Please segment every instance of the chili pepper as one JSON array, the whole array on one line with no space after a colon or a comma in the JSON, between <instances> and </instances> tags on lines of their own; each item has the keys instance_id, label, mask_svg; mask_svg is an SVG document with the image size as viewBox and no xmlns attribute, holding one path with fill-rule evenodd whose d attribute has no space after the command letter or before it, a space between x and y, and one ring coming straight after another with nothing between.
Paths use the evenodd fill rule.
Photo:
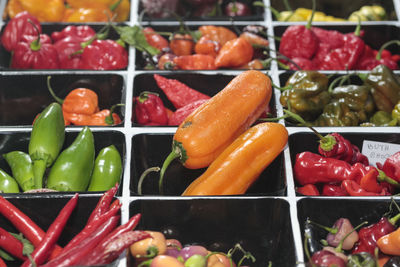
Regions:
<instances>
[{"instance_id":1,"label":"chili pepper","mask_svg":"<svg viewBox=\"0 0 400 267\"><path fill-rule=\"evenodd\" d=\"M59 68L59 61L57 51L53 45L54 44L49 43L49 36L47 42L41 35L39 29L37 30L36 38L27 38L24 42L23 35L20 41L15 46L12 54L11 65L12 68L27 69L55 69Z\"/></svg>"},{"instance_id":2,"label":"chili pepper","mask_svg":"<svg viewBox=\"0 0 400 267\"><path fill-rule=\"evenodd\" d=\"M168 119L168 125L175 126L180 125L185 119L188 116L198 108L204 103L207 102L207 99L200 99L189 104L176 110Z\"/></svg>"},{"instance_id":3,"label":"chili pepper","mask_svg":"<svg viewBox=\"0 0 400 267\"><path fill-rule=\"evenodd\" d=\"M158 61L157 66L160 70L165 70L163 69L170 70L174 70L178 68L174 62L174 58L178 57L177 56L173 54L169 53L165 53L160 57Z\"/></svg>"},{"instance_id":4,"label":"chili pepper","mask_svg":"<svg viewBox=\"0 0 400 267\"><path fill-rule=\"evenodd\" d=\"M90 126L106 126L119 124L122 122L118 114L114 113L113 111L116 106L119 106L123 104L117 104L112 107L111 110L107 109L104 109L95 113L90 115L82 114L70 113L64 112L65 116L67 117L69 121L75 125Z\"/></svg>"},{"instance_id":5,"label":"chili pepper","mask_svg":"<svg viewBox=\"0 0 400 267\"><path fill-rule=\"evenodd\" d=\"M252 46L248 40L242 37L237 38L227 42L222 46L215 59L215 64L217 68L227 67L229 68L234 67L238 67L248 62L252 59L254 54L254 50Z\"/></svg>"},{"instance_id":6,"label":"chili pepper","mask_svg":"<svg viewBox=\"0 0 400 267\"><path fill-rule=\"evenodd\" d=\"M31 255L31 259L27 259L22 265L22 267L33 266L39 265L45 262L48 258L53 247L56 243L62 232L70 216L75 208L77 204L78 198L78 194L75 194L67 203L59 213L56 218L50 226L43 239L39 246L37 246Z\"/></svg>"},{"instance_id":7,"label":"chili pepper","mask_svg":"<svg viewBox=\"0 0 400 267\"><path fill-rule=\"evenodd\" d=\"M144 91L139 96L134 99L134 105L136 122L143 125L168 125L168 118L166 110L164 105L160 97L155 93Z\"/></svg>"},{"instance_id":8,"label":"chili pepper","mask_svg":"<svg viewBox=\"0 0 400 267\"><path fill-rule=\"evenodd\" d=\"M386 159L383 165L382 170L386 175L398 182L400 181L400 152L397 152Z\"/></svg>"},{"instance_id":9,"label":"chili pepper","mask_svg":"<svg viewBox=\"0 0 400 267\"><path fill-rule=\"evenodd\" d=\"M47 188L54 189L58 191L85 191L89 185L90 179L94 164L95 152L93 135L91 131L88 127L84 127L74 141L69 147L62 151L54 163L48 176L47 183Z\"/></svg>"},{"instance_id":10,"label":"chili pepper","mask_svg":"<svg viewBox=\"0 0 400 267\"><path fill-rule=\"evenodd\" d=\"M88 191L104 191L108 190L114 186L119 182L121 178L122 168L122 162L121 157L119 152L114 145L112 145L102 149L99 153L95 160L94 167L90 181Z\"/></svg>"},{"instance_id":11,"label":"chili pepper","mask_svg":"<svg viewBox=\"0 0 400 267\"><path fill-rule=\"evenodd\" d=\"M0 196L0 213L13 224L15 228L25 236L35 247L39 246L45 235L45 232L38 226L25 214L16 207L10 202L4 198L5 197ZM62 248L56 245L52 253L58 253Z\"/></svg>"},{"instance_id":12,"label":"chili pepper","mask_svg":"<svg viewBox=\"0 0 400 267\"><path fill-rule=\"evenodd\" d=\"M334 247L339 246L342 241L342 249L347 250L351 249L354 245L359 239L358 234L354 229L354 228L348 218L340 218L339 219L335 221L334 225L330 228L323 228L329 232L326 238L326 242L327 241L329 245Z\"/></svg>"},{"instance_id":13,"label":"chili pepper","mask_svg":"<svg viewBox=\"0 0 400 267\"><path fill-rule=\"evenodd\" d=\"M380 251L381 251L386 254L391 255L400 256L399 236L399 231L400 233L399 227L398 229L394 231L382 236L378 239L376 243Z\"/></svg>"},{"instance_id":14,"label":"chili pepper","mask_svg":"<svg viewBox=\"0 0 400 267\"><path fill-rule=\"evenodd\" d=\"M363 126L396 126L398 121L397 120L397 119L392 118L391 114L385 111L377 111L370 117L369 122L367 122L360 125Z\"/></svg>"},{"instance_id":15,"label":"chili pepper","mask_svg":"<svg viewBox=\"0 0 400 267\"><path fill-rule=\"evenodd\" d=\"M392 114L392 118L396 120L398 125L400 125L400 100L395 106L392 111L391 116Z\"/></svg>"},{"instance_id":16,"label":"chili pepper","mask_svg":"<svg viewBox=\"0 0 400 267\"><path fill-rule=\"evenodd\" d=\"M92 27L88 25L80 25L76 26L74 25L70 25L60 30L62 31L55 31L51 33L51 38L55 44L56 43L66 38L71 38L68 40L72 41L75 41L84 42L88 41L96 35L96 33Z\"/></svg>"},{"instance_id":17,"label":"chili pepper","mask_svg":"<svg viewBox=\"0 0 400 267\"><path fill-rule=\"evenodd\" d=\"M396 103L400 101L400 84L399 80L393 72L393 71L384 65L379 65L370 72L364 80L365 83L371 86L371 92L375 102L377 109L390 113L395 105Z\"/></svg>"},{"instance_id":18,"label":"chili pepper","mask_svg":"<svg viewBox=\"0 0 400 267\"><path fill-rule=\"evenodd\" d=\"M18 0L22 8L27 11L34 16L41 22L57 22L61 21L64 13L65 7L63 0L33 0L35 1L29 0Z\"/></svg>"},{"instance_id":19,"label":"chili pepper","mask_svg":"<svg viewBox=\"0 0 400 267\"><path fill-rule=\"evenodd\" d=\"M189 34L174 34L171 39L169 43L169 46L171 50L175 55L179 56L190 55L193 53L195 44L193 39L191 35Z\"/></svg>"},{"instance_id":20,"label":"chili pepper","mask_svg":"<svg viewBox=\"0 0 400 267\"><path fill-rule=\"evenodd\" d=\"M242 73L237 76L221 91L202 105L202 108L197 110L186 118L178 128L175 133L173 138L172 151L163 164L160 176L160 185L165 171L172 160L179 157L184 166L191 169L203 168L209 165L228 145L253 124L256 119L265 111L271 97L272 91L270 79L264 74L258 71L250 70Z\"/></svg>"},{"instance_id":21,"label":"chili pepper","mask_svg":"<svg viewBox=\"0 0 400 267\"><path fill-rule=\"evenodd\" d=\"M219 43L212 40L208 37L206 36L202 36L196 43L194 49L196 54L202 54L211 56L215 58L221 48L221 46Z\"/></svg>"},{"instance_id":22,"label":"chili pepper","mask_svg":"<svg viewBox=\"0 0 400 267\"><path fill-rule=\"evenodd\" d=\"M344 267L346 266L346 262L341 258L337 256L333 253L329 251L325 250L320 250L313 254L311 258L310 259L311 267L312 265L321 266L331 266ZM325 265L326 263L330 263L330 265Z\"/></svg>"},{"instance_id":23,"label":"chili pepper","mask_svg":"<svg viewBox=\"0 0 400 267\"><path fill-rule=\"evenodd\" d=\"M3 267L7 267L7 265L4 261L4 260L0 258L0 266Z\"/></svg>"},{"instance_id":24,"label":"chili pepper","mask_svg":"<svg viewBox=\"0 0 400 267\"><path fill-rule=\"evenodd\" d=\"M159 88L164 92L167 97L172 103L176 109L178 109L198 100L206 99L204 100L210 99L210 97L196 90L191 88L185 84L175 79L169 79L155 73L153 76Z\"/></svg>"},{"instance_id":25,"label":"chili pepper","mask_svg":"<svg viewBox=\"0 0 400 267\"><path fill-rule=\"evenodd\" d=\"M350 255L348 257L347 267L355 267L360 266L371 267L375 267L377 266L377 263L375 257L374 257L370 254L366 252L361 252L361 253ZM378 265L378 266L382 266L380 265Z\"/></svg>"},{"instance_id":26,"label":"chili pepper","mask_svg":"<svg viewBox=\"0 0 400 267\"><path fill-rule=\"evenodd\" d=\"M365 190L369 192L375 193L379 193L382 192L383 188L382 187L378 182L378 177L379 173L377 169L373 168L371 170L367 172L367 174L362 177L360 181L360 187Z\"/></svg>"},{"instance_id":27,"label":"chili pepper","mask_svg":"<svg viewBox=\"0 0 400 267\"><path fill-rule=\"evenodd\" d=\"M178 56L173 58L173 64L176 65L177 69L188 70L213 70L217 69L214 57L207 55L198 54L194 54L192 55L182 56Z\"/></svg>"},{"instance_id":28,"label":"chili pepper","mask_svg":"<svg viewBox=\"0 0 400 267\"><path fill-rule=\"evenodd\" d=\"M113 15L109 7L103 4L99 3L94 3L91 5L87 5L84 7L74 8L70 8L65 11L63 16L60 21L65 22L76 22L74 23L83 22L107 22Z\"/></svg>"},{"instance_id":29,"label":"chili pepper","mask_svg":"<svg viewBox=\"0 0 400 267\"><path fill-rule=\"evenodd\" d=\"M19 187L17 181L6 172L4 170L0 169L0 192L5 193L18 193L20 192Z\"/></svg>"},{"instance_id":30,"label":"chili pepper","mask_svg":"<svg viewBox=\"0 0 400 267\"><path fill-rule=\"evenodd\" d=\"M7 5L4 11L5 11L5 15L7 14L9 18L13 19L16 15L22 12L25 12L22 7L18 0L9 0L7 3Z\"/></svg>"},{"instance_id":31,"label":"chili pepper","mask_svg":"<svg viewBox=\"0 0 400 267\"><path fill-rule=\"evenodd\" d=\"M74 247L65 253L61 254L57 257L51 260L42 266L45 267L52 267L73 266L92 251L100 241L104 239L116 226L119 220L119 216L113 216L99 227L96 230L92 235L85 239Z\"/></svg>"},{"instance_id":32,"label":"chili pepper","mask_svg":"<svg viewBox=\"0 0 400 267\"><path fill-rule=\"evenodd\" d=\"M57 157L63 145L65 137L65 131L64 120L62 114L61 106L57 103L52 103L44 110L34 122L29 143L29 154L33 162L34 184L37 189L43 187L43 176L47 167L51 166Z\"/></svg>"},{"instance_id":33,"label":"chili pepper","mask_svg":"<svg viewBox=\"0 0 400 267\"><path fill-rule=\"evenodd\" d=\"M378 222L362 228L359 231L359 240L356 244L351 253L356 254L362 252L367 252L374 256L375 249L377 246L376 242L383 236L392 232L396 230L395 224L398 220L400 218L400 214L399 214L389 219L386 217L382 217Z\"/></svg>"},{"instance_id":34,"label":"chili pepper","mask_svg":"<svg viewBox=\"0 0 400 267\"><path fill-rule=\"evenodd\" d=\"M299 193L306 196L319 196L320 194L318 188L313 184L308 184L301 187L297 187L296 190Z\"/></svg>"},{"instance_id":35,"label":"chili pepper","mask_svg":"<svg viewBox=\"0 0 400 267\"><path fill-rule=\"evenodd\" d=\"M3 157L11 168L12 174L15 179L23 191L34 189L34 181L33 168L32 161L30 157L27 153L19 151L13 151L2 155Z\"/></svg>"},{"instance_id":36,"label":"chili pepper","mask_svg":"<svg viewBox=\"0 0 400 267\"><path fill-rule=\"evenodd\" d=\"M94 221L107 211L110 209L110 204L112 200L118 189L119 184L116 184L116 185L105 192L100 199L95 208L92 212L88 220L88 222Z\"/></svg>"},{"instance_id":37,"label":"chili pepper","mask_svg":"<svg viewBox=\"0 0 400 267\"><path fill-rule=\"evenodd\" d=\"M93 0L89 0L79 1L73 0L69 0L65 2L67 2L69 6L73 9L86 8L98 8L103 7L108 13L112 12L116 15L114 21L119 22L124 21L128 18L130 9L130 2L126 0L118 1L120 0L99 0L101 1ZM83 20L81 18L80 21L85 22L97 22L96 18L87 18ZM114 17L112 14L109 18ZM99 18L104 18L103 16Z\"/></svg>"},{"instance_id":38,"label":"chili pepper","mask_svg":"<svg viewBox=\"0 0 400 267\"><path fill-rule=\"evenodd\" d=\"M281 93L280 102L285 108L290 106L290 110L307 120L312 120L321 113L325 105L329 104L330 96L328 90L328 77L322 73L314 71L296 71L288 80L284 86L289 86L290 89L285 90Z\"/></svg>"},{"instance_id":39,"label":"chili pepper","mask_svg":"<svg viewBox=\"0 0 400 267\"><path fill-rule=\"evenodd\" d=\"M321 195L326 196L348 196L348 194L346 190L340 185L329 183L327 184L323 184L322 193Z\"/></svg>"},{"instance_id":40,"label":"chili pepper","mask_svg":"<svg viewBox=\"0 0 400 267\"><path fill-rule=\"evenodd\" d=\"M268 48L269 44L269 41L266 39L256 34L249 32L242 32L240 35L241 38L245 38L254 48Z\"/></svg>"},{"instance_id":41,"label":"chili pepper","mask_svg":"<svg viewBox=\"0 0 400 267\"><path fill-rule=\"evenodd\" d=\"M364 53L358 64L359 65L364 69L368 70L372 70L373 69L380 64L385 65L390 69L394 70L398 69L397 59L394 57L392 55L388 50L385 50L386 47L395 44L399 45L400 44L399 40L392 40L382 45L379 51L375 50L373 50L369 47L367 48L368 52Z\"/></svg>"},{"instance_id":42,"label":"chili pepper","mask_svg":"<svg viewBox=\"0 0 400 267\"><path fill-rule=\"evenodd\" d=\"M143 27L143 32L146 38L146 40L149 44L150 45L156 48L161 51L165 50L169 48L169 43L167 39L166 39L156 32L155 32L153 28L149 27L145 27L144 29Z\"/></svg>"},{"instance_id":43,"label":"chili pepper","mask_svg":"<svg viewBox=\"0 0 400 267\"><path fill-rule=\"evenodd\" d=\"M204 25L198 28L198 29L202 36L209 38L209 39L218 43L222 46L227 42L236 38L237 38L237 36L234 32L227 28L222 26Z\"/></svg>"},{"instance_id":44,"label":"chili pepper","mask_svg":"<svg viewBox=\"0 0 400 267\"><path fill-rule=\"evenodd\" d=\"M313 125L318 126L358 126L360 122L357 112L351 111L349 106L342 100L337 101L332 101L325 106L322 112L319 116L313 123Z\"/></svg>"},{"instance_id":45,"label":"chili pepper","mask_svg":"<svg viewBox=\"0 0 400 267\"><path fill-rule=\"evenodd\" d=\"M265 168L281 153L287 142L288 133L285 127L277 123L260 123L246 131L234 141L214 160L206 171L186 188L182 195L233 195L245 193L248 188L258 177ZM250 158L254 160L247 160Z\"/></svg>"},{"instance_id":46,"label":"chili pepper","mask_svg":"<svg viewBox=\"0 0 400 267\"><path fill-rule=\"evenodd\" d=\"M128 54L124 47L115 41L111 40L95 40L89 45L85 47L81 56L81 64L80 68L84 69L99 70L105 70L122 69L127 67L128 63Z\"/></svg>"},{"instance_id":47,"label":"chili pepper","mask_svg":"<svg viewBox=\"0 0 400 267\"><path fill-rule=\"evenodd\" d=\"M14 50L16 46L20 41L21 37L25 35L37 35L37 31L33 25L35 25L41 34L42 30L40 23L37 18L28 13L29 12L24 11L19 13L9 21L5 27L1 37L1 41L3 48L9 52Z\"/></svg>"},{"instance_id":48,"label":"chili pepper","mask_svg":"<svg viewBox=\"0 0 400 267\"><path fill-rule=\"evenodd\" d=\"M27 260L26 256L24 256L23 251L23 244L11 234L4 229L0 227L0 248L1 248L12 255L13 256L21 260Z\"/></svg>"}]
</instances>

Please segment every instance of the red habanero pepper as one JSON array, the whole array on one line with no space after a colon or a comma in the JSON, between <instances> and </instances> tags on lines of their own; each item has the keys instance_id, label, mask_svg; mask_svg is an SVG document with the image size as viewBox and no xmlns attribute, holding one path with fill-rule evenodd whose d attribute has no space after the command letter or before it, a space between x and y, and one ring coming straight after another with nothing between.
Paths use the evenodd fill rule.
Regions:
<instances>
[{"instance_id":1,"label":"red habanero pepper","mask_svg":"<svg viewBox=\"0 0 400 267\"><path fill-rule=\"evenodd\" d=\"M194 54L192 55L182 56L178 56L174 58L173 59L173 63L176 65L177 69L188 70L213 70L217 69L214 57L207 55L198 54Z\"/></svg>"},{"instance_id":2,"label":"red habanero pepper","mask_svg":"<svg viewBox=\"0 0 400 267\"><path fill-rule=\"evenodd\" d=\"M68 39L72 41L84 42L88 41L96 35L96 34L95 30L91 27L87 25L81 25L77 26L73 25L69 25L62 30L57 32L58 31L52 32L51 37L54 43L55 43L66 38L70 38Z\"/></svg>"},{"instance_id":3,"label":"red habanero pepper","mask_svg":"<svg viewBox=\"0 0 400 267\"><path fill-rule=\"evenodd\" d=\"M7 267L7 265L1 257L0 260L0 267Z\"/></svg>"},{"instance_id":4,"label":"red habanero pepper","mask_svg":"<svg viewBox=\"0 0 400 267\"><path fill-rule=\"evenodd\" d=\"M21 37L25 35L37 35L37 31L33 25L35 25L41 34L42 30L40 23L37 18L33 16L26 11L24 11L19 13L13 18L9 21L5 28L1 37L1 42L3 47L9 52L13 51L15 47L20 41Z\"/></svg>"},{"instance_id":5,"label":"red habanero pepper","mask_svg":"<svg viewBox=\"0 0 400 267\"><path fill-rule=\"evenodd\" d=\"M320 195L327 196L348 196L348 195L347 191L339 184L335 184L329 183L328 184L324 184L322 190L322 194Z\"/></svg>"},{"instance_id":6,"label":"red habanero pepper","mask_svg":"<svg viewBox=\"0 0 400 267\"><path fill-rule=\"evenodd\" d=\"M128 63L128 53L125 48L115 41L113 40L95 40L89 45L84 48L81 57L81 61L80 68L84 69L97 70L107 70L122 69L127 67Z\"/></svg>"},{"instance_id":7,"label":"red habanero pepper","mask_svg":"<svg viewBox=\"0 0 400 267\"><path fill-rule=\"evenodd\" d=\"M178 109L198 100L205 99L210 99L210 96L204 94L198 91L175 79L169 79L155 73L153 76L159 88L165 93L167 97L172 103L174 107Z\"/></svg>"},{"instance_id":8,"label":"red habanero pepper","mask_svg":"<svg viewBox=\"0 0 400 267\"><path fill-rule=\"evenodd\" d=\"M367 45L366 45L364 50L365 50L359 61L357 65L358 65L359 69L367 70L371 70L375 68L377 66L381 64L385 65L389 68L393 70L399 69L398 68L398 58L393 56L388 50L385 50L386 47L390 45L395 44L399 45L400 41L398 40L392 40L382 45L379 51L373 49Z\"/></svg>"},{"instance_id":9,"label":"red habanero pepper","mask_svg":"<svg viewBox=\"0 0 400 267\"><path fill-rule=\"evenodd\" d=\"M24 261L28 258L27 257L23 255L23 246L22 242L17 239L7 231L4 229L0 227L0 248L17 258Z\"/></svg>"},{"instance_id":10,"label":"red habanero pepper","mask_svg":"<svg viewBox=\"0 0 400 267\"><path fill-rule=\"evenodd\" d=\"M167 50L169 47L169 43L167 39L166 39L156 32L150 27L145 27L143 30L146 40L149 44L150 45L156 48L161 51Z\"/></svg>"},{"instance_id":11,"label":"red habanero pepper","mask_svg":"<svg viewBox=\"0 0 400 267\"><path fill-rule=\"evenodd\" d=\"M139 96L134 99L135 118L137 123L143 125L168 125L168 117L167 112L163 103L160 97L155 93L144 91Z\"/></svg>"},{"instance_id":12,"label":"red habanero pepper","mask_svg":"<svg viewBox=\"0 0 400 267\"><path fill-rule=\"evenodd\" d=\"M296 58L292 58L290 62L288 62L288 66L289 66L291 70L316 70L317 68L317 66L314 61L304 58L294 57Z\"/></svg>"},{"instance_id":13,"label":"red habanero pepper","mask_svg":"<svg viewBox=\"0 0 400 267\"><path fill-rule=\"evenodd\" d=\"M319 196L320 194L318 188L313 184L308 184L301 187L299 187L295 190L299 193L306 196Z\"/></svg>"},{"instance_id":14,"label":"red habanero pepper","mask_svg":"<svg viewBox=\"0 0 400 267\"><path fill-rule=\"evenodd\" d=\"M383 196L390 195L390 193L385 189L387 188L382 188L382 191L378 193L370 192L366 190L363 189L356 181L352 180L343 180L341 186L347 191L350 196Z\"/></svg>"},{"instance_id":15,"label":"red habanero pepper","mask_svg":"<svg viewBox=\"0 0 400 267\"><path fill-rule=\"evenodd\" d=\"M76 193L67 203L59 213L57 217L54 221L50 226L43 239L39 246L36 247L31 255L31 259L27 259L22 265L22 267L26 267L34 265L35 266L40 265L46 261L50 255L50 253L60 236L70 216L75 208L77 204L78 198L78 193Z\"/></svg>"},{"instance_id":16,"label":"red habanero pepper","mask_svg":"<svg viewBox=\"0 0 400 267\"><path fill-rule=\"evenodd\" d=\"M388 158L385 161L382 167L382 171L388 176L398 182L400 182L400 151L392 155Z\"/></svg>"},{"instance_id":17,"label":"red habanero pepper","mask_svg":"<svg viewBox=\"0 0 400 267\"><path fill-rule=\"evenodd\" d=\"M188 116L193 112L200 106L208 100L209 99L201 99L196 101L178 109L168 118L168 125L175 126L180 125L185 119Z\"/></svg>"}]
</instances>

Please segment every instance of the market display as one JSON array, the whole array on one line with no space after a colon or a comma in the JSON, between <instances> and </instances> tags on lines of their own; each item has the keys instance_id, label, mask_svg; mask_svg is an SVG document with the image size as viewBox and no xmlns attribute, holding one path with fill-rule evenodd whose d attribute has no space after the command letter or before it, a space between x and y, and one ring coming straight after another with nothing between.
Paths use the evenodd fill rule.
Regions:
<instances>
[{"instance_id":1,"label":"market display","mask_svg":"<svg viewBox=\"0 0 400 267\"><path fill-rule=\"evenodd\" d=\"M53 0L49 1L7 0L0 7L3 17L0 39L0 266L176 266L197 267L268 266L369 266L384 267L397 266L399 253L398 235L400 172L400 91L399 4L393 1L312 1L144 0Z\"/></svg>"}]
</instances>

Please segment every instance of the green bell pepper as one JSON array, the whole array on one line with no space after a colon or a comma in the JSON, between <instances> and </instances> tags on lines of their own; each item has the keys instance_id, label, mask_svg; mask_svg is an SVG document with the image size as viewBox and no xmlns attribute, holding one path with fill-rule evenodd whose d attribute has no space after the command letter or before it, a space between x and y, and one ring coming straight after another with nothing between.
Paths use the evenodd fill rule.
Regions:
<instances>
[{"instance_id":1,"label":"green bell pepper","mask_svg":"<svg viewBox=\"0 0 400 267\"><path fill-rule=\"evenodd\" d=\"M18 184L15 179L8 174L8 173L1 169L0 170L0 192L3 193L18 193L20 192Z\"/></svg>"},{"instance_id":2,"label":"green bell pepper","mask_svg":"<svg viewBox=\"0 0 400 267\"><path fill-rule=\"evenodd\" d=\"M30 190L35 189L32 159L30 157L27 153L20 151L13 151L2 155L10 167L14 178L22 189L22 191L26 191Z\"/></svg>"}]
</instances>

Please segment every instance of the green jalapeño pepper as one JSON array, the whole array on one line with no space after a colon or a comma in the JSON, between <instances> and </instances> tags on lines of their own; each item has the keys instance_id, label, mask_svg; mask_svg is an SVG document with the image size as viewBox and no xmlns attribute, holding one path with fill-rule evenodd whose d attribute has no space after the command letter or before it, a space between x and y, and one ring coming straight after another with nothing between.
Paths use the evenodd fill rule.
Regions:
<instances>
[{"instance_id":1,"label":"green jalape\u00f1o pepper","mask_svg":"<svg viewBox=\"0 0 400 267\"><path fill-rule=\"evenodd\" d=\"M0 192L3 193L20 193L18 184L13 177L12 177L4 171L5 170L0 169Z\"/></svg>"},{"instance_id":2,"label":"green jalape\u00f1o pepper","mask_svg":"<svg viewBox=\"0 0 400 267\"><path fill-rule=\"evenodd\" d=\"M69 147L63 150L51 168L47 181L47 188L54 189L60 191L85 191L89 184L91 175L94 165L95 150L94 143L94 138L92 132L88 127L84 127Z\"/></svg>"},{"instance_id":3,"label":"green jalape\u00f1o pepper","mask_svg":"<svg viewBox=\"0 0 400 267\"><path fill-rule=\"evenodd\" d=\"M94 167L88 190L89 191L106 191L114 186L120 181L122 170L122 162L121 157L119 152L114 145L112 145L102 149L96 158Z\"/></svg>"},{"instance_id":4,"label":"green jalape\u00f1o pepper","mask_svg":"<svg viewBox=\"0 0 400 267\"><path fill-rule=\"evenodd\" d=\"M33 166L32 161L30 157L27 153L20 151L13 151L2 155L10 167L14 178L22 189L22 191L26 191L30 190L35 189L34 180L33 170Z\"/></svg>"},{"instance_id":5,"label":"green jalape\u00f1o pepper","mask_svg":"<svg viewBox=\"0 0 400 267\"><path fill-rule=\"evenodd\" d=\"M325 105L329 103L330 97L328 90L328 77L324 74L314 71L297 71L287 80L285 88L289 88L282 92L280 99L281 104L286 108L288 108L294 113L298 114L306 120L314 120L322 111Z\"/></svg>"},{"instance_id":6,"label":"green jalape\u00f1o pepper","mask_svg":"<svg viewBox=\"0 0 400 267\"><path fill-rule=\"evenodd\" d=\"M52 103L42 112L34 122L29 144L29 154L33 162L33 168L35 188L39 189L43 187L43 177L47 167L50 167L58 155L63 145L65 137L65 128L63 115L61 106L57 103Z\"/></svg>"},{"instance_id":7,"label":"green jalape\u00f1o pepper","mask_svg":"<svg viewBox=\"0 0 400 267\"><path fill-rule=\"evenodd\" d=\"M349 106L341 99L338 101L333 101L326 105L324 109L322 114L314 121L313 125L316 126L359 126L359 119L357 113L350 110Z\"/></svg>"},{"instance_id":8,"label":"green jalape\u00f1o pepper","mask_svg":"<svg viewBox=\"0 0 400 267\"><path fill-rule=\"evenodd\" d=\"M393 71L384 65L377 65L366 77L364 82L372 87L371 92L378 110L381 110L387 112L391 112L394 107L400 100L400 79L393 72Z\"/></svg>"}]
</instances>

